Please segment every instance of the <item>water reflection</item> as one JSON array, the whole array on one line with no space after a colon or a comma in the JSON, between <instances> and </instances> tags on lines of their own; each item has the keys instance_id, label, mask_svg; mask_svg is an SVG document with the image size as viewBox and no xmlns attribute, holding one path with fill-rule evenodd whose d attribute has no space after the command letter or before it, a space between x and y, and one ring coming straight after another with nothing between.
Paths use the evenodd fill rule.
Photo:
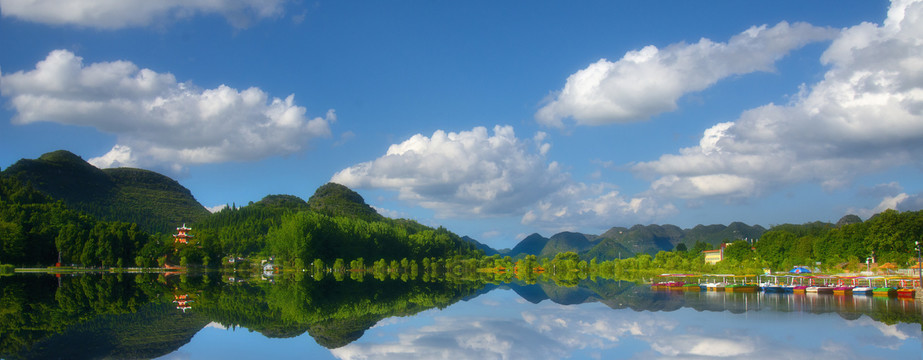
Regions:
<instances>
[{"instance_id":1,"label":"water reflection","mask_svg":"<svg viewBox=\"0 0 923 360\"><path fill-rule=\"evenodd\" d=\"M443 312L428 314L431 322L423 324L396 323L371 330L367 336L352 344L331 351L334 356L341 359L438 358L469 359L520 358L548 359L557 358L644 358L677 357L818 358L829 356L850 359L882 358L883 353L899 358L917 358L920 353L920 333L918 324L887 325L863 316L853 322L830 312L818 315L798 312L778 312L755 307L738 314L727 311L701 311L686 307L667 311L636 311L629 309L613 310L601 302L570 306L547 301L536 304L527 303L511 291L494 291L475 300L470 304L459 304Z\"/></svg>"},{"instance_id":2,"label":"water reflection","mask_svg":"<svg viewBox=\"0 0 923 360\"><path fill-rule=\"evenodd\" d=\"M0 278L0 358L225 358L229 357L336 358L541 358L759 357L785 358L830 356L860 358L919 356L921 349L921 307L919 302L868 296L837 296L826 294L783 294L659 291L627 281L581 280L579 286L563 287L550 283L527 284L523 283L491 284L455 279L420 281L392 279L358 281L347 279L276 278L273 282L233 282L220 275L194 276L134 275L91 275L57 278L49 276L18 276Z\"/></svg>"}]
</instances>

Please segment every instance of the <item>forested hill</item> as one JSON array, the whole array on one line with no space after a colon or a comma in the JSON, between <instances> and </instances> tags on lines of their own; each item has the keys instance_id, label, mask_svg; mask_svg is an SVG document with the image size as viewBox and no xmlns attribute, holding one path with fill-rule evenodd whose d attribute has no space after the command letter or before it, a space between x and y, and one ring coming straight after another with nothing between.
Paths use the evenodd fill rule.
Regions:
<instances>
[{"instance_id":1,"label":"forested hill","mask_svg":"<svg viewBox=\"0 0 923 360\"><path fill-rule=\"evenodd\" d=\"M171 178L152 171L130 168L98 169L69 151L60 150L44 154L37 159L22 159L1 172L2 177L16 177L20 181L53 198L64 202L68 207L91 214L102 220L111 221L136 222L141 230L151 233L172 231L178 224L200 221L209 215L208 210L194 199L190 191Z\"/></svg>"},{"instance_id":2,"label":"forested hill","mask_svg":"<svg viewBox=\"0 0 923 360\"><path fill-rule=\"evenodd\" d=\"M367 205L361 196L347 187L336 183L328 183L318 188L315 192L309 199L307 203L310 209L329 216L344 216L355 217L367 221L382 221L386 218L379 214L371 206Z\"/></svg>"},{"instance_id":3,"label":"forested hill","mask_svg":"<svg viewBox=\"0 0 923 360\"><path fill-rule=\"evenodd\" d=\"M441 258L456 255L472 255L476 250L474 245L443 228L434 229L410 220L385 218L364 202L359 194L342 185L329 183L320 187L308 201L289 195L271 195L258 202L239 208L233 207L222 210L193 225L197 243L206 254L188 254L189 259L204 255L213 259L229 255L246 257L253 254L273 255L279 263L301 267L313 260L330 261L337 259L360 259L372 261L383 259L419 259L433 257Z\"/></svg>"}]
</instances>

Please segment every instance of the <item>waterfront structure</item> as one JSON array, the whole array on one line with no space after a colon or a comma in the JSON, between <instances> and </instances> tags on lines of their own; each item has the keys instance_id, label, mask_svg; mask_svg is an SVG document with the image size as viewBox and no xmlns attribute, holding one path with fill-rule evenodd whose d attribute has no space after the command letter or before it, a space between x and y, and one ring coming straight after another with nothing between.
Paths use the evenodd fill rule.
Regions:
<instances>
[{"instance_id":1,"label":"waterfront structure","mask_svg":"<svg viewBox=\"0 0 923 360\"><path fill-rule=\"evenodd\" d=\"M722 243L718 249L714 250L706 250L702 252L705 254L705 262L712 265L723 260L724 255L724 250L728 243Z\"/></svg>"}]
</instances>

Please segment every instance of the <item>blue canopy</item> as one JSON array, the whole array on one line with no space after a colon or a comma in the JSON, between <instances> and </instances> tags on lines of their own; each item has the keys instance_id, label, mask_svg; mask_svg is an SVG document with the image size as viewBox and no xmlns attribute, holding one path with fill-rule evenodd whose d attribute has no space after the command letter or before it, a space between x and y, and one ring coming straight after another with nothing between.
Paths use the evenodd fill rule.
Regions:
<instances>
[{"instance_id":1,"label":"blue canopy","mask_svg":"<svg viewBox=\"0 0 923 360\"><path fill-rule=\"evenodd\" d=\"M791 270L788 272L797 274L804 273L811 273L811 270L805 267L796 267Z\"/></svg>"}]
</instances>

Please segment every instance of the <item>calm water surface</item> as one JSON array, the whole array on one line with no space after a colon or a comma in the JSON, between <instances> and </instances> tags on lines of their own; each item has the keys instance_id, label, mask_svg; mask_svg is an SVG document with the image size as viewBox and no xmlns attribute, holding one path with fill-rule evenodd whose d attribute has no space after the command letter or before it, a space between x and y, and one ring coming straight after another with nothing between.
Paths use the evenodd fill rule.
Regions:
<instances>
[{"instance_id":1,"label":"calm water surface","mask_svg":"<svg viewBox=\"0 0 923 360\"><path fill-rule=\"evenodd\" d=\"M202 279L155 276L88 276L61 279L19 276L2 278L0 344L5 358L107 358L214 359L243 358L322 359L558 359L743 358L762 359L919 359L923 353L920 304L913 301L866 296L652 291L649 286L608 280L582 281L576 287L561 287L547 282L533 285L514 283L500 285L451 282L423 282L392 280L300 280L227 284L226 278Z\"/></svg>"}]
</instances>

